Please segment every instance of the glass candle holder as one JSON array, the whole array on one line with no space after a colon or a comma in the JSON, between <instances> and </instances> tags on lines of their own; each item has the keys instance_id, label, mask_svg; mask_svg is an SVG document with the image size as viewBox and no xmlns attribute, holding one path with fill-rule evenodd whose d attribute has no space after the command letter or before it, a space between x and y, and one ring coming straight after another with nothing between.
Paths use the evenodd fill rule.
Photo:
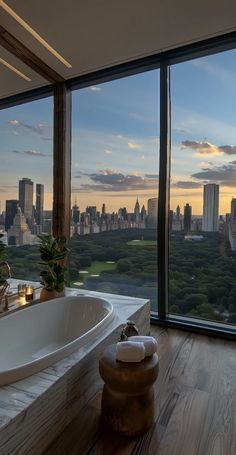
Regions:
<instances>
[{"instance_id":1,"label":"glass candle holder","mask_svg":"<svg viewBox=\"0 0 236 455\"><path fill-rule=\"evenodd\" d=\"M27 302L28 301L33 300L34 294L34 288L31 286L26 286L25 298Z\"/></svg>"},{"instance_id":2,"label":"glass candle holder","mask_svg":"<svg viewBox=\"0 0 236 455\"><path fill-rule=\"evenodd\" d=\"M18 296L21 297L25 297L26 289L26 284L18 284Z\"/></svg>"}]
</instances>

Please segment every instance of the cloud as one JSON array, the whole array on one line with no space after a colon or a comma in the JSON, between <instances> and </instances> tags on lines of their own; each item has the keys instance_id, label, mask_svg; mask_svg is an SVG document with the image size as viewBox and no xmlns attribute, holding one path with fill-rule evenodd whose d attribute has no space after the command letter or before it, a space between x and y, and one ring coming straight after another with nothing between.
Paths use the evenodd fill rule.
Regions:
<instances>
[{"instance_id":1,"label":"cloud","mask_svg":"<svg viewBox=\"0 0 236 455\"><path fill-rule=\"evenodd\" d=\"M219 149L220 150L224 152L224 153L229 155L236 154L236 146L230 145L223 145L218 147Z\"/></svg>"},{"instance_id":2,"label":"cloud","mask_svg":"<svg viewBox=\"0 0 236 455\"><path fill-rule=\"evenodd\" d=\"M141 149L141 146L139 144L131 142L128 142L128 147L131 149L139 149L137 150Z\"/></svg>"},{"instance_id":3,"label":"cloud","mask_svg":"<svg viewBox=\"0 0 236 455\"><path fill-rule=\"evenodd\" d=\"M180 133L184 134L188 134L190 131L180 126L174 126L173 129L174 130Z\"/></svg>"},{"instance_id":4,"label":"cloud","mask_svg":"<svg viewBox=\"0 0 236 455\"><path fill-rule=\"evenodd\" d=\"M11 153L23 155L26 155L38 157L43 157L48 156L43 153L39 151L31 150L20 151L18 150L11 150Z\"/></svg>"},{"instance_id":5,"label":"cloud","mask_svg":"<svg viewBox=\"0 0 236 455\"><path fill-rule=\"evenodd\" d=\"M16 126L20 125L20 122L17 120L10 120L8 123L14 126Z\"/></svg>"},{"instance_id":6,"label":"cloud","mask_svg":"<svg viewBox=\"0 0 236 455\"><path fill-rule=\"evenodd\" d=\"M186 140L181 142L181 148L183 149L188 148L186 149L191 149L197 152L198 154L203 155L219 155L224 153L229 155L236 154L236 146L234 145L222 145L218 146L206 141L205 142L197 141Z\"/></svg>"},{"instance_id":7,"label":"cloud","mask_svg":"<svg viewBox=\"0 0 236 455\"><path fill-rule=\"evenodd\" d=\"M235 144L235 123L231 118L231 123L222 117L218 121L214 116L212 117L202 113L195 112L196 107L192 110L188 108L184 108L174 104L173 109L174 113L173 113L175 121L173 127L175 128L176 126L187 131L187 134L191 134L191 137L203 138L204 141L214 137L214 143L221 144L225 144L225 141L230 144Z\"/></svg>"},{"instance_id":8,"label":"cloud","mask_svg":"<svg viewBox=\"0 0 236 455\"><path fill-rule=\"evenodd\" d=\"M195 173L190 177L197 179L202 180L205 182L212 183L216 183L229 187L235 187L236 185L236 161L232 161L228 163L227 164L218 166L213 166L208 168L204 168L199 172Z\"/></svg>"},{"instance_id":9,"label":"cloud","mask_svg":"<svg viewBox=\"0 0 236 455\"><path fill-rule=\"evenodd\" d=\"M147 118L145 116L132 112L131 112L127 115L133 119L134 119L140 122L147 122Z\"/></svg>"},{"instance_id":10,"label":"cloud","mask_svg":"<svg viewBox=\"0 0 236 455\"><path fill-rule=\"evenodd\" d=\"M105 149L105 153L109 155L111 155L113 152L111 150L107 149Z\"/></svg>"},{"instance_id":11,"label":"cloud","mask_svg":"<svg viewBox=\"0 0 236 455\"><path fill-rule=\"evenodd\" d=\"M188 148L186 149L191 149L197 152L198 154L203 155L207 155L211 154L218 155L223 153L218 147L208 142L194 141L186 140L181 142L181 148L183 149Z\"/></svg>"},{"instance_id":12,"label":"cloud","mask_svg":"<svg viewBox=\"0 0 236 455\"><path fill-rule=\"evenodd\" d=\"M103 192L125 192L131 190L139 191L142 190L157 190L157 179L155 178L151 179L144 176L131 174L126 174L120 173L110 169L104 169L97 173L86 174L93 183L82 183L77 191L86 192L92 192L96 191Z\"/></svg>"},{"instance_id":13,"label":"cloud","mask_svg":"<svg viewBox=\"0 0 236 455\"><path fill-rule=\"evenodd\" d=\"M202 184L198 182L188 181L178 181L174 183L170 186L173 188L189 189L200 188L202 187Z\"/></svg>"},{"instance_id":14,"label":"cloud","mask_svg":"<svg viewBox=\"0 0 236 455\"><path fill-rule=\"evenodd\" d=\"M9 190L10 189L14 189L18 188L17 185L1 185L0 189L0 193L1 192L5 193L7 189L8 192Z\"/></svg>"},{"instance_id":15,"label":"cloud","mask_svg":"<svg viewBox=\"0 0 236 455\"><path fill-rule=\"evenodd\" d=\"M93 91L101 91L102 90L101 87L95 86L91 86L87 88L88 90Z\"/></svg>"},{"instance_id":16,"label":"cloud","mask_svg":"<svg viewBox=\"0 0 236 455\"><path fill-rule=\"evenodd\" d=\"M222 65L216 64L211 61L209 61L209 57L205 58L203 58L197 59L192 61L192 65L196 67L201 69L212 76L216 79L220 81L224 86L230 84L234 84L235 86L236 80L235 75L234 73L230 71Z\"/></svg>"},{"instance_id":17,"label":"cloud","mask_svg":"<svg viewBox=\"0 0 236 455\"><path fill-rule=\"evenodd\" d=\"M158 177L158 174L145 174L145 178L150 179L158 179L159 175Z\"/></svg>"},{"instance_id":18,"label":"cloud","mask_svg":"<svg viewBox=\"0 0 236 455\"><path fill-rule=\"evenodd\" d=\"M12 120L9 120L8 123L9 124L13 126L18 128L22 128L24 130L32 132L39 135L41 139L46 140L51 140L51 136L50 135L52 130L50 126L42 123L39 123L36 125L35 126L27 123L24 123L16 119ZM16 133L17 132L13 133L16 134Z\"/></svg>"},{"instance_id":19,"label":"cloud","mask_svg":"<svg viewBox=\"0 0 236 455\"><path fill-rule=\"evenodd\" d=\"M51 137L45 137L41 136L41 139L45 141L51 141L54 139Z\"/></svg>"}]
</instances>

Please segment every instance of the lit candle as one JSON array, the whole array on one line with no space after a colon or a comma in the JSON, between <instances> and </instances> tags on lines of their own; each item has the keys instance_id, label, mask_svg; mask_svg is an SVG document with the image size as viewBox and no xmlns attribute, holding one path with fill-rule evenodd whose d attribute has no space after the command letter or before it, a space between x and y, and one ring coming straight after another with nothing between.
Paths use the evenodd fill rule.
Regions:
<instances>
[{"instance_id":1,"label":"lit candle","mask_svg":"<svg viewBox=\"0 0 236 455\"><path fill-rule=\"evenodd\" d=\"M24 297L26 292L26 284L18 284L18 296L20 297Z\"/></svg>"},{"instance_id":2,"label":"lit candle","mask_svg":"<svg viewBox=\"0 0 236 455\"><path fill-rule=\"evenodd\" d=\"M26 303L25 295L26 291L26 284L19 284L18 287L18 296L20 305L25 305Z\"/></svg>"}]
</instances>

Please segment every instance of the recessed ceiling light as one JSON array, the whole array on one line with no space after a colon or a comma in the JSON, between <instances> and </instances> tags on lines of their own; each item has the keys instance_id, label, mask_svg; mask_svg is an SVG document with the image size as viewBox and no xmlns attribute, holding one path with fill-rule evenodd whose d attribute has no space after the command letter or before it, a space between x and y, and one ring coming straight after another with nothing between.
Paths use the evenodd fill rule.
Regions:
<instances>
[{"instance_id":1,"label":"recessed ceiling light","mask_svg":"<svg viewBox=\"0 0 236 455\"><path fill-rule=\"evenodd\" d=\"M72 65L68 62L51 46L27 23L11 8L2 0L0 0L0 6L14 19L26 30L42 45L50 52L62 63L68 68L72 68Z\"/></svg>"},{"instance_id":2,"label":"recessed ceiling light","mask_svg":"<svg viewBox=\"0 0 236 455\"><path fill-rule=\"evenodd\" d=\"M31 82L31 79L16 68L3 59L1 57L0 59L0 63L1 63L9 69L13 71L15 73L21 77L25 80L29 82Z\"/></svg>"}]
</instances>

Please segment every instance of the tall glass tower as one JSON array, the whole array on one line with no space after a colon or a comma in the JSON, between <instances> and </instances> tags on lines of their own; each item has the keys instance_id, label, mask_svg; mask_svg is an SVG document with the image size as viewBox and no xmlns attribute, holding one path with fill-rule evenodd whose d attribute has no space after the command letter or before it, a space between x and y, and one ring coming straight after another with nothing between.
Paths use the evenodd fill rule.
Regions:
<instances>
[{"instance_id":1,"label":"tall glass tower","mask_svg":"<svg viewBox=\"0 0 236 455\"><path fill-rule=\"evenodd\" d=\"M203 216L202 231L209 232L218 232L219 225L218 221L219 215L219 184L204 184L203 205Z\"/></svg>"},{"instance_id":2,"label":"tall glass tower","mask_svg":"<svg viewBox=\"0 0 236 455\"><path fill-rule=\"evenodd\" d=\"M36 187L36 207L35 205L36 211L35 220L37 225L40 226L40 232L42 231L43 223L43 219L44 201L44 185L42 184L38 184L37 182Z\"/></svg>"},{"instance_id":3,"label":"tall glass tower","mask_svg":"<svg viewBox=\"0 0 236 455\"><path fill-rule=\"evenodd\" d=\"M21 178L23 179L19 181L19 205L21 209L21 210L25 217L27 221L32 220L33 199L33 181L30 180L32 179L26 178Z\"/></svg>"}]
</instances>

